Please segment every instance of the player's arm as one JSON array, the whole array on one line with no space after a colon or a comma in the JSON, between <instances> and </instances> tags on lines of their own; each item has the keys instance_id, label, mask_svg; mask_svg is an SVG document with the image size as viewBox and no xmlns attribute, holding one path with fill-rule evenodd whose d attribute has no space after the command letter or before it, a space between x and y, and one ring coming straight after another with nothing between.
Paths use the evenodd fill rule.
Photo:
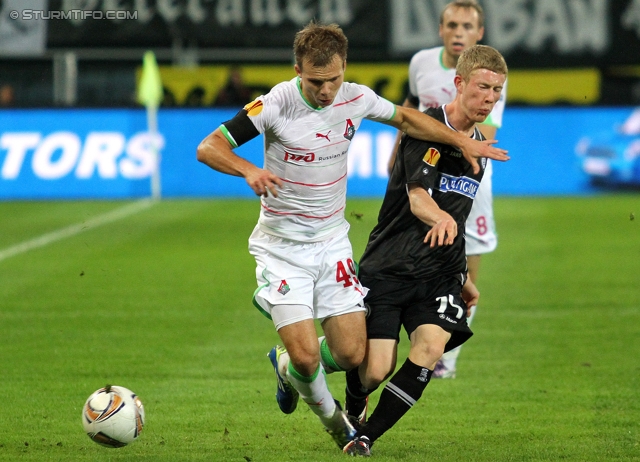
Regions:
<instances>
[{"instance_id":1,"label":"player's arm","mask_svg":"<svg viewBox=\"0 0 640 462\"><path fill-rule=\"evenodd\" d=\"M429 243L431 247L454 244L453 243L458 231L456 221L446 212L440 209L435 201L428 192L420 185L416 183L409 183L408 190L411 212L419 219L431 227L424 239L425 244Z\"/></svg>"},{"instance_id":2,"label":"player's arm","mask_svg":"<svg viewBox=\"0 0 640 462\"><path fill-rule=\"evenodd\" d=\"M459 148L465 158L472 166L474 173L478 173L480 168L477 162L477 158L485 157L500 161L505 161L509 159L506 150L491 146L497 141L492 140L478 141L450 129L440 122L418 110L401 106L396 106L396 112L394 116L388 123L415 138L423 140L434 141L455 146Z\"/></svg>"},{"instance_id":3,"label":"player's arm","mask_svg":"<svg viewBox=\"0 0 640 462\"><path fill-rule=\"evenodd\" d=\"M246 111L241 111L231 121L227 122L203 139L197 149L197 160L222 173L242 177L256 194L266 196L269 192L277 198L277 191L276 186L282 187L282 180L270 171L260 168L232 152L234 148L259 135L257 131L246 115Z\"/></svg>"},{"instance_id":4,"label":"player's arm","mask_svg":"<svg viewBox=\"0 0 640 462\"><path fill-rule=\"evenodd\" d=\"M470 311L471 307L478 304L480 294L477 288L468 276L462 288L461 297L465 302L467 306L467 316L470 316L471 312Z\"/></svg>"}]
</instances>

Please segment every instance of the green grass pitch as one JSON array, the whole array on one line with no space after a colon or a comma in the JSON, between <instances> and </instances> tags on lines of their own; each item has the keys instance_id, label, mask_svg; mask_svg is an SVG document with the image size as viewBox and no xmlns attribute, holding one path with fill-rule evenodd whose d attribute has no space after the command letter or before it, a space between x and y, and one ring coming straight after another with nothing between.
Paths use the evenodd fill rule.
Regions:
<instances>
[{"instance_id":1,"label":"green grass pitch","mask_svg":"<svg viewBox=\"0 0 640 462\"><path fill-rule=\"evenodd\" d=\"M329 461L345 459L305 405L288 417L280 413L274 400L275 382L266 354L278 339L271 323L252 306L251 297L255 288L254 263L247 250L247 239L257 219L258 201L166 200L138 213L0 261L0 461L235 461L242 462ZM577 198L498 198L495 204L499 238L498 250L484 258L479 285L482 296L474 327L476 334L462 350L456 380L432 381L418 405L374 446L372 461L640 461L640 196L631 194ZM108 383L127 387L138 393L146 408L147 424L139 440L124 449L106 449L90 441L81 428L81 407L90 393ZM122 207L124 202L0 202L0 251L45 234ZM347 210L355 256L360 256L377 216L380 200L350 200ZM328 377L333 394L343 401L344 377L337 373ZM408 341L402 336L400 361L404 360Z\"/></svg>"}]
</instances>

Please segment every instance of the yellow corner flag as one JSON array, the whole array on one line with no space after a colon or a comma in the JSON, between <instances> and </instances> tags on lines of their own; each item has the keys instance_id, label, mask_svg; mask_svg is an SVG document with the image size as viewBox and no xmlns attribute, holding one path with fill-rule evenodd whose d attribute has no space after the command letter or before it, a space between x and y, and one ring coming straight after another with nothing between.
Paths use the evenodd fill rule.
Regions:
<instances>
[{"instance_id":1,"label":"yellow corner flag","mask_svg":"<svg viewBox=\"0 0 640 462\"><path fill-rule=\"evenodd\" d=\"M144 53L141 77L139 82L137 98L139 103L147 107L158 107L163 98L163 87L160 73L154 53L151 50Z\"/></svg>"}]
</instances>

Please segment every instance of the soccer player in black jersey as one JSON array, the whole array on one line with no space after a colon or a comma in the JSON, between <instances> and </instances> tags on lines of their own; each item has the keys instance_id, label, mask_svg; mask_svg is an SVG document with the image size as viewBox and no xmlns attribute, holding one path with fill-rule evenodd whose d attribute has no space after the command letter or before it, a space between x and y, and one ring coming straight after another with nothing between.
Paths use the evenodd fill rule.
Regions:
<instances>
[{"instance_id":1,"label":"soccer player in black jersey","mask_svg":"<svg viewBox=\"0 0 640 462\"><path fill-rule=\"evenodd\" d=\"M347 373L347 411L350 417L361 425L355 439L346 445L343 452L353 455L369 456L371 444L398 421L419 399L430 380L434 367L444 352L461 345L473 335L467 324L467 307L478 302L479 292L468 277L465 253L464 226L482 177L486 160L481 161L482 170L475 175L471 166L455 147L435 142L423 141L404 135L376 224L371 234L360 264L361 283L370 290L365 300L369 310L367 322L367 354L361 366ZM476 45L466 50L459 59L454 80L457 94L454 102L425 112L453 129L476 139L483 139L475 124L485 120L499 99L508 71L502 55L490 46ZM409 357L383 388L378 405L366 424L366 398L395 370L400 329L403 325L410 339Z\"/></svg>"}]
</instances>

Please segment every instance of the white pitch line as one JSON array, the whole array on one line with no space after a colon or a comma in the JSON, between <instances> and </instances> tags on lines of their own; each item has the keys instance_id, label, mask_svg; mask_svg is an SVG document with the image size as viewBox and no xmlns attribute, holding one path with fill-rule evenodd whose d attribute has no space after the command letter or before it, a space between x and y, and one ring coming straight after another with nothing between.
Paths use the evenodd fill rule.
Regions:
<instances>
[{"instance_id":1,"label":"white pitch line","mask_svg":"<svg viewBox=\"0 0 640 462\"><path fill-rule=\"evenodd\" d=\"M22 253L45 246L59 240L73 236L92 228L111 223L136 213L152 206L158 200L150 199L144 199L90 219L84 222L72 225L17 244L0 251L0 261L4 260Z\"/></svg>"}]
</instances>

